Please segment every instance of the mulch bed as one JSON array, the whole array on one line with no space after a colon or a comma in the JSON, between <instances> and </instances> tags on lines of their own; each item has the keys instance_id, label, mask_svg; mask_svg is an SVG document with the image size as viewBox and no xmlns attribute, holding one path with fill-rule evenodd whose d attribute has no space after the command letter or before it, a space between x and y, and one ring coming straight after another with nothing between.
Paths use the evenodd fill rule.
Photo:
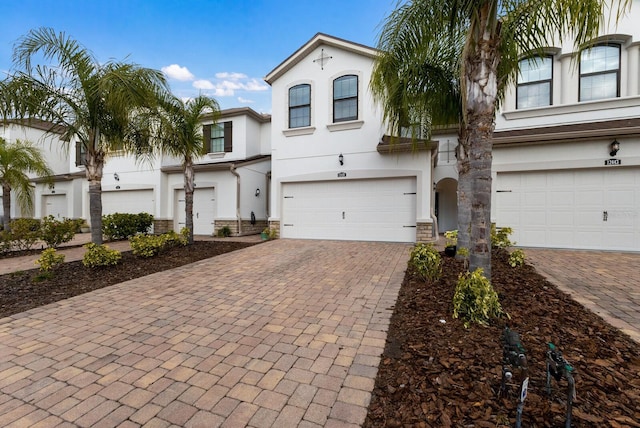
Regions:
<instances>
[{"instance_id":1,"label":"mulch bed","mask_svg":"<svg viewBox=\"0 0 640 428\"><path fill-rule=\"evenodd\" d=\"M493 254L492 283L499 295L503 308L512 318L498 321L488 327L474 325L466 330L461 321L452 318L452 299L457 278L463 267L459 261L444 256L443 277L434 284L427 284L408 271L392 317L386 348L383 355L364 427L515 427L518 388L514 384L508 397L498 398L502 375L502 332L506 325L520 334L528 362L530 382L522 419L522 427L565 427L567 380L551 381L552 393L549 397L546 392L546 354L549 342L554 343L573 367L577 396L573 406L573 427L640 427L640 345L574 301L547 281L531 267L512 268L507 263L507 253L498 251Z\"/></svg>"},{"instance_id":2,"label":"mulch bed","mask_svg":"<svg viewBox=\"0 0 640 428\"><path fill-rule=\"evenodd\" d=\"M130 251L122 253L122 260L115 266L95 268L86 268L80 260L65 263L55 270L51 278L40 281L36 278L39 273L38 269L17 272L0 276L0 318L101 288L208 258L250 246L255 244L226 241L195 241L192 245L169 249L152 258L141 258L133 255Z\"/></svg>"}]
</instances>

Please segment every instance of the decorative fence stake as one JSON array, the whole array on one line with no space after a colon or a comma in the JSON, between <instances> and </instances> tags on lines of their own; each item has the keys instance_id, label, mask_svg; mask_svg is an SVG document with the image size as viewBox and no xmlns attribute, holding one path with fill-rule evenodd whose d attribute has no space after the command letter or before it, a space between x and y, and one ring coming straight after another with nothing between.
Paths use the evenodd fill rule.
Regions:
<instances>
[{"instance_id":1,"label":"decorative fence stake","mask_svg":"<svg viewBox=\"0 0 640 428\"><path fill-rule=\"evenodd\" d=\"M518 375L516 380L520 384L516 418L516 428L520 428L524 404L527 394L529 379L527 361L524 348L521 343L518 333L505 327L502 337L503 347L503 363L502 378L500 392L500 396L508 396L510 388L510 383L513 378L514 369L517 369Z\"/></svg>"},{"instance_id":2,"label":"decorative fence stake","mask_svg":"<svg viewBox=\"0 0 640 428\"><path fill-rule=\"evenodd\" d=\"M576 397L575 382L572 374L574 369L566 360L562 355L561 351L552 343L549 343L549 349L547 352L546 365L547 369L546 382L547 395L551 395L551 377L553 376L558 383L563 377L568 380L567 399L567 406L565 428L571 428L572 404Z\"/></svg>"}]
</instances>

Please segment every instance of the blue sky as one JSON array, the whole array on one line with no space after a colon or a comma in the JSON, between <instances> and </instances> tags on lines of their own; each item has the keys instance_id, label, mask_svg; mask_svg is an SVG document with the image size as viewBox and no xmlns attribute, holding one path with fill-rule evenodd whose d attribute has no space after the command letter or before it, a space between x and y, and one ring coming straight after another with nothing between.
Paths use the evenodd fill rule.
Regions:
<instances>
[{"instance_id":1,"label":"blue sky","mask_svg":"<svg viewBox=\"0 0 640 428\"><path fill-rule=\"evenodd\" d=\"M370 46L375 46L381 23L396 4L396 0L208 0L13 0L3 5L0 29L0 71L5 72L12 67L11 59L13 46L17 39L33 28L48 27L67 33L84 45L102 62L112 59L130 61L146 67L164 70L173 92L178 96L186 98L200 93L214 96L223 108L248 106L259 112L271 112L270 87L261 79L269 72L317 33L321 32Z\"/></svg>"}]
</instances>

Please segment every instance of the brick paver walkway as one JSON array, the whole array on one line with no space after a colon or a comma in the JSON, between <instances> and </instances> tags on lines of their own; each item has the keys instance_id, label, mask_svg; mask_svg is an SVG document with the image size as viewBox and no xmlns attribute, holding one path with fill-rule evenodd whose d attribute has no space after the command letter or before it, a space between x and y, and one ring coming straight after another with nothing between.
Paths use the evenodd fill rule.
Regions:
<instances>
[{"instance_id":1,"label":"brick paver walkway","mask_svg":"<svg viewBox=\"0 0 640 428\"><path fill-rule=\"evenodd\" d=\"M536 270L561 289L571 295L573 299L600 316L611 325L621 330L640 344L640 253L538 249L526 248L525 252L527 262L533 265Z\"/></svg>"},{"instance_id":2,"label":"brick paver walkway","mask_svg":"<svg viewBox=\"0 0 640 428\"><path fill-rule=\"evenodd\" d=\"M403 244L278 240L109 287L0 320L0 427L92 426L153 427L183 426L192 427L357 427L364 421L391 314L404 274L410 246Z\"/></svg>"}]
</instances>

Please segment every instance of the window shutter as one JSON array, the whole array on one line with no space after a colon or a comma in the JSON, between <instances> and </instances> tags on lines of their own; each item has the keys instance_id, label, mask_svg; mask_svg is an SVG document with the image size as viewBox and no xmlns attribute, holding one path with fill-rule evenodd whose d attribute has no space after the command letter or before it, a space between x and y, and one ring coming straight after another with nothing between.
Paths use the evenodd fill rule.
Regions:
<instances>
[{"instance_id":1,"label":"window shutter","mask_svg":"<svg viewBox=\"0 0 640 428\"><path fill-rule=\"evenodd\" d=\"M85 164L83 162L82 151L82 146L81 142L76 142L75 145L75 160L76 166L80 166Z\"/></svg>"},{"instance_id":2,"label":"window shutter","mask_svg":"<svg viewBox=\"0 0 640 428\"><path fill-rule=\"evenodd\" d=\"M232 122L230 121L228 122L224 122L224 152L232 152L233 145L232 144Z\"/></svg>"},{"instance_id":3,"label":"window shutter","mask_svg":"<svg viewBox=\"0 0 640 428\"><path fill-rule=\"evenodd\" d=\"M203 125L203 136L202 155L206 154L210 152L211 138L211 126L210 124L208 125Z\"/></svg>"}]
</instances>

